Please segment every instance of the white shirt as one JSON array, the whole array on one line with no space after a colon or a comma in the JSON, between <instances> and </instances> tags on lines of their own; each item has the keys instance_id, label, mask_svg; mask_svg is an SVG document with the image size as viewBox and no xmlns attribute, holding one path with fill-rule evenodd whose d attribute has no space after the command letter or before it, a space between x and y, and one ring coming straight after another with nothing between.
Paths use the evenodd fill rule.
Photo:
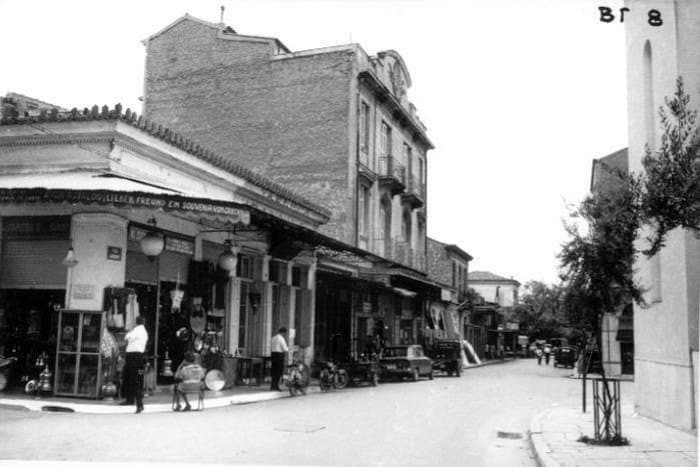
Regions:
<instances>
[{"instance_id":1,"label":"white shirt","mask_svg":"<svg viewBox=\"0 0 700 467\"><path fill-rule=\"evenodd\" d=\"M271 342L271 352L288 352L288 347L286 342L283 336L279 334L274 335Z\"/></svg>"},{"instance_id":2,"label":"white shirt","mask_svg":"<svg viewBox=\"0 0 700 467\"><path fill-rule=\"evenodd\" d=\"M148 333L143 325L138 325L127 333L125 337L128 343L126 348L126 352L139 352L143 353L145 350L146 344L148 340Z\"/></svg>"}]
</instances>

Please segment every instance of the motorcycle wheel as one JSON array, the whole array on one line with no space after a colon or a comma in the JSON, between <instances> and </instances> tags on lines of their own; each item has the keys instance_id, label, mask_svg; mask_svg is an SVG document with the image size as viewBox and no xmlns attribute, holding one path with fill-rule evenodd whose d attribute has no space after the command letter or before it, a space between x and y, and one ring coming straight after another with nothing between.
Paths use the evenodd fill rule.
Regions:
<instances>
[{"instance_id":1,"label":"motorcycle wheel","mask_svg":"<svg viewBox=\"0 0 700 467\"><path fill-rule=\"evenodd\" d=\"M36 392L38 388L38 382L35 380L31 380L26 383L24 390L27 394Z\"/></svg>"},{"instance_id":2,"label":"motorcycle wheel","mask_svg":"<svg viewBox=\"0 0 700 467\"><path fill-rule=\"evenodd\" d=\"M3 391L7 385L7 378L5 375L4 371L0 371L0 391Z\"/></svg>"},{"instance_id":3,"label":"motorcycle wheel","mask_svg":"<svg viewBox=\"0 0 700 467\"><path fill-rule=\"evenodd\" d=\"M456 368L455 376L457 377L461 377L461 368L458 366L457 370Z\"/></svg>"},{"instance_id":4,"label":"motorcycle wheel","mask_svg":"<svg viewBox=\"0 0 700 467\"><path fill-rule=\"evenodd\" d=\"M327 369L323 369L325 370L322 370L319 376L319 385L322 392L327 392L330 388L329 379L330 381L330 375Z\"/></svg>"},{"instance_id":5,"label":"motorcycle wheel","mask_svg":"<svg viewBox=\"0 0 700 467\"><path fill-rule=\"evenodd\" d=\"M341 389L346 388L349 382L349 377L346 371L345 370L341 370L337 373L336 378L336 382L335 386L337 389Z\"/></svg>"}]
</instances>

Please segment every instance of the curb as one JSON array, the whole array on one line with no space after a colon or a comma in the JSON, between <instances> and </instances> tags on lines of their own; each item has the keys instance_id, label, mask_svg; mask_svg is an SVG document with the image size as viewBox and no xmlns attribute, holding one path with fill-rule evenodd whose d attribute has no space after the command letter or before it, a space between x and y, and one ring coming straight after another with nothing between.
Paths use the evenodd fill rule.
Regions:
<instances>
[{"instance_id":1,"label":"curb","mask_svg":"<svg viewBox=\"0 0 700 467\"><path fill-rule=\"evenodd\" d=\"M0 407L17 408L22 408L32 411L41 411L46 406L63 408L75 413L92 414L133 414L136 406L125 406L106 404L77 403L60 401L53 401L49 399L20 399L0 398ZM292 398L287 391L280 392L263 391L249 394L240 394L222 397L204 398L204 409L226 407L232 405L241 405L287 398ZM160 413L172 411L171 403L160 403L148 404L146 399L143 413ZM319 387L309 386L306 394L320 392Z\"/></svg>"},{"instance_id":2,"label":"curb","mask_svg":"<svg viewBox=\"0 0 700 467\"><path fill-rule=\"evenodd\" d=\"M550 410L547 410L536 415L531 421L528 433L528 437L531 449L537 463L541 467L559 467L559 463L554 458L551 454L551 450L544 439L542 431L542 420L549 414Z\"/></svg>"}]
</instances>

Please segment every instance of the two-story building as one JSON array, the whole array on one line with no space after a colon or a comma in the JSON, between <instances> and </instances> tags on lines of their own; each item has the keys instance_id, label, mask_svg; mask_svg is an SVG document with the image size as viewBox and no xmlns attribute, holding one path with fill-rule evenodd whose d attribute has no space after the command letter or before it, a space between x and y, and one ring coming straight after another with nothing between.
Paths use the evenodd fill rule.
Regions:
<instances>
[{"instance_id":1,"label":"two-story building","mask_svg":"<svg viewBox=\"0 0 700 467\"><path fill-rule=\"evenodd\" d=\"M293 52L276 38L239 34L227 25L211 23L186 15L145 40L146 50L144 114L187 136L208 143L218 153L301 194L331 212L329 221L319 227L319 232L372 254L361 260L350 256L330 255L318 250L317 324L317 356L336 359L350 352L359 352L364 338L378 334L385 343L417 342L429 296L439 296L441 289L426 278L427 152L434 147L406 94L413 81L400 54L390 50L370 56L357 43Z\"/></svg>"}]
</instances>

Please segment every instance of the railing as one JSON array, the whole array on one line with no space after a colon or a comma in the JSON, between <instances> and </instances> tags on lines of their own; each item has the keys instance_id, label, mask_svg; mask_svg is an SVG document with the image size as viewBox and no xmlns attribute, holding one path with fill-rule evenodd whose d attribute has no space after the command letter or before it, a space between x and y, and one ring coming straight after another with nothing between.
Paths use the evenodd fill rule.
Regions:
<instances>
[{"instance_id":1,"label":"railing","mask_svg":"<svg viewBox=\"0 0 700 467\"><path fill-rule=\"evenodd\" d=\"M379 158L379 165L378 172L381 177L390 177L395 179L399 181L405 185L406 181L406 177L405 168L403 165L396 161L396 159L391 156L385 156Z\"/></svg>"},{"instance_id":2,"label":"railing","mask_svg":"<svg viewBox=\"0 0 700 467\"><path fill-rule=\"evenodd\" d=\"M424 184L420 182L420 180L416 177L412 175L408 177L407 191L414 194L420 198L421 200L425 200L425 188Z\"/></svg>"},{"instance_id":3,"label":"railing","mask_svg":"<svg viewBox=\"0 0 700 467\"><path fill-rule=\"evenodd\" d=\"M426 271L426 261L424 252L411 248L407 242L395 239L391 239L388 243L385 239L379 238L374 240L377 254L390 260L420 271Z\"/></svg>"}]
</instances>

